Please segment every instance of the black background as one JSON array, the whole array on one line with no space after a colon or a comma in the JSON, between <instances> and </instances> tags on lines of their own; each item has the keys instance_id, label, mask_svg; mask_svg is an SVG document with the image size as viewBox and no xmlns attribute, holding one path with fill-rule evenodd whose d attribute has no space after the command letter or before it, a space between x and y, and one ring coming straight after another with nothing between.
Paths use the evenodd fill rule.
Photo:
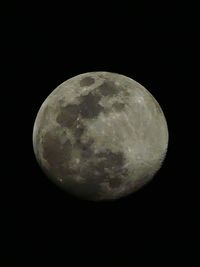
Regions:
<instances>
[{"instance_id":1,"label":"black background","mask_svg":"<svg viewBox=\"0 0 200 267\"><path fill-rule=\"evenodd\" d=\"M120 266L133 266L139 252L143 255L139 259L154 257L161 265L174 256L183 259L188 253L188 247L192 247L194 252L198 233L198 204L197 183L198 177L193 170L196 161L194 135L195 113L193 104L198 85L194 84L195 70L197 33L194 9L188 4L172 5L164 3L152 5L147 3L138 5L111 2L107 3L95 2L89 4L76 2L59 8L50 3L46 6L26 5L8 7L2 12L3 44L2 54L5 60L4 65L6 84L3 91L2 106L9 100L9 108L5 117L6 140L10 139L5 162L6 170L5 175L8 185L3 202L5 209L6 254L4 254L7 261L13 260L15 266L24 262L29 266L42 263L55 262L53 266L58 266L58 262L70 266L106 265L109 261L111 266L121 261ZM49 181L42 172L35 159L32 146L32 130L36 115L42 103L52 90L65 80L81 73L100 70L121 73L134 79L146 87L159 102L165 114L169 129L169 148L165 162L153 181L136 193L126 198L112 202L96 203L78 200L67 195Z\"/></svg>"}]
</instances>

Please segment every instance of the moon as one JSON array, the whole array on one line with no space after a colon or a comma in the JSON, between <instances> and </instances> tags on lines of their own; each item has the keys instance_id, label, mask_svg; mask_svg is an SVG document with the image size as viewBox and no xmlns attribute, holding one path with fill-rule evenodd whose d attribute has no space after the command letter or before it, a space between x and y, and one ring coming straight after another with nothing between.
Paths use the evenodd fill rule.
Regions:
<instances>
[{"instance_id":1,"label":"moon","mask_svg":"<svg viewBox=\"0 0 200 267\"><path fill-rule=\"evenodd\" d=\"M56 184L69 193L79 198L95 201L120 199L136 191L149 182L160 168L166 155L168 143L168 129L166 119L160 106L153 96L140 84L131 78L115 73L98 71L81 74L69 79L58 86L46 99L41 106L36 117L33 129L33 147L36 158L44 173Z\"/></svg>"}]
</instances>

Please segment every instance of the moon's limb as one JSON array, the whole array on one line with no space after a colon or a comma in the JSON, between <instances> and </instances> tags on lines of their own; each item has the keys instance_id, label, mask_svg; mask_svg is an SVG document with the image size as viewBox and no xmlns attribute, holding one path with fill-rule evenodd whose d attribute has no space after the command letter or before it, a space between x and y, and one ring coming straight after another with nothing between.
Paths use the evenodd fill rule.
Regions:
<instances>
[{"instance_id":1,"label":"moon's limb","mask_svg":"<svg viewBox=\"0 0 200 267\"><path fill-rule=\"evenodd\" d=\"M87 199L96 200L116 199L135 191L151 180L163 162L167 150L168 140L168 133L167 124L163 113L158 103L146 89L134 80L120 74L104 72L92 72L79 75L68 80L60 85L49 95L40 108L35 121L33 132L33 147L38 162L50 178L70 193Z\"/></svg>"}]
</instances>

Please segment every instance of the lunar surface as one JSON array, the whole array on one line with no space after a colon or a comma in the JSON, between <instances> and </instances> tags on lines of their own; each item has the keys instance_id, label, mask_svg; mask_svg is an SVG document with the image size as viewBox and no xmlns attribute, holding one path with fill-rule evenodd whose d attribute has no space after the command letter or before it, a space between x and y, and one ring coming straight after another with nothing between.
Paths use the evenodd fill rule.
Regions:
<instances>
[{"instance_id":1,"label":"lunar surface","mask_svg":"<svg viewBox=\"0 0 200 267\"><path fill-rule=\"evenodd\" d=\"M166 120L161 108L156 100L144 87L134 80L123 75L107 72L91 72L78 75L62 83L44 101L36 117L33 132L33 146L37 161L48 177L54 182L69 193L80 198L96 201L103 200L112 200L129 195L150 181L161 166L166 154L168 142L168 130Z\"/></svg>"}]
</instances>

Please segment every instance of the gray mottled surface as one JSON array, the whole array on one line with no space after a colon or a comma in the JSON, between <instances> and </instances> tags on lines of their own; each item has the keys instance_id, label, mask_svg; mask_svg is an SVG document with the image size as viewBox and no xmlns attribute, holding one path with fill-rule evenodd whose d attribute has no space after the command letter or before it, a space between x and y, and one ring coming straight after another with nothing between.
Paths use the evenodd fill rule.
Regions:
<instances>
[{"instance_id":1,"label":"gray mottled surface","mask_svg":"<svg viewBox=\"0 0 200 267\"><path fill-rule=\"evenodd\" d=\"M160 167L167 151L168 137L168 130L164 115L158 103L146 89L134 80L120 74L105 72L92 72L79 75L68 80L60 85L49 95L40 108L35 121L33 132L33 146L36 157L44 172L56 183L68 192L80 197L92 200L106 200L119 198L127 195L137 190L149 181Z\"/></svg>"}]
</instances>

